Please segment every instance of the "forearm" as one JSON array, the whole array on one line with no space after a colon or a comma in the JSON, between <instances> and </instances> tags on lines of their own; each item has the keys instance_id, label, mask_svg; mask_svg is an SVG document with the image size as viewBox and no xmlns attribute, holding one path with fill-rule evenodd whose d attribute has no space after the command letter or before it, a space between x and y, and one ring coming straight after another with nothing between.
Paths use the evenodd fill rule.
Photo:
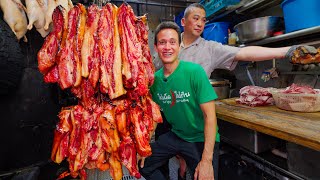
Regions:
<instances>
[{"instance_id":1,"label":"forearm","mask_svg":"<svg viewBox=\"0 0 320 180\"><path fill-rule=\"evenodd\" d=\"M216 137L217 121L216 117L215 106L214 101L210 101L210 102L203 104L200 105L203 112L204 120L204 147L202 155L202 160L207 160L212 161L213 157L213 153L215 142Z\"/></svg>"},{"instance_id":2,"label":"forearm","mask_svg":"<svg viewBox=\"0 0 320 180\"><path fill-rule=\"evenodd\" d=\"M204 136L204 149L202 155L202 160L205 160L212 161L213 157L213 152L215 143L216 135L216 128L217 126L215 114L214 117L209 117L205 118Z\"/></svg>"},{"instance_id":3,"label":"forearm","mask_svg":"<svg viewBox=\"0 0 320 180\"><path fill-rule=\"evenodd\" d=\"M249 46L247 47L241 48L235 57L235 60L240 61L260 61L274 59L279 59L284 58L290 47L273 48L269 48L256 46Z\"/></svg>"}]
</instances>

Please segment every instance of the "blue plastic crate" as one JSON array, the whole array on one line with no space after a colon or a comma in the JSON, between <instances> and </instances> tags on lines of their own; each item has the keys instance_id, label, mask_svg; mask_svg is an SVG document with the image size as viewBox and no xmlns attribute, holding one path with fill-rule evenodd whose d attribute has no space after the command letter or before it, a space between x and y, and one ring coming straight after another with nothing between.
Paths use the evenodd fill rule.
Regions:
<instances>
[{"instance_id":1,"label":"blue plastic crate","mask_svg":"<svg viewBox=\"0 0 320 180\"><path fill-rule=\"evenodd\" d=\"M175 16L174 20L176 24L180 27L180 31L183 32L184 30L183 26L181 24L181 19L182 19L184 15L184 11L180 13L176 16Z\"/></svg>"},{"instance_id":2,"label":"blue plastic crate","mask_svg":"<svg viewBox=\"0 0 320 180\"><path fill-rule=\"evenodd\" d=\"M206 11L206 16L208 17L215 13L216 12L229 5L233 5L238 3L241 1L239 0L201 0L200 3L201 4L203 5Z\"/></svg>"},{"instance_id":3,"label":"blue plastic crate","mask_svg":"<svg viewBox=\"0 0 320 180\"><path fill-rule=\"evenodd\" d=\"M203 32L203 38L207 40L211 40L219 42L223 44L227 44L228 42L228 29L230 25L230 23L228 22L216 22L214 23L206 24Z\"/></svg>"},{"instance_id":4,"label":"blue plastic crate","mask_svg":"<svg viewBox=\"0 0 320 180\"><path fill-rule=\"evenodd\" d=\"M319 9L320 5L320 1L318 0L284 0L281 5L282 6L285 23L286 34L287 33L295 31L320 25L320 17L319 19L320 13ZM299 12L297 12L297 9L299 9Z\"/></svg>"}]
</instances>

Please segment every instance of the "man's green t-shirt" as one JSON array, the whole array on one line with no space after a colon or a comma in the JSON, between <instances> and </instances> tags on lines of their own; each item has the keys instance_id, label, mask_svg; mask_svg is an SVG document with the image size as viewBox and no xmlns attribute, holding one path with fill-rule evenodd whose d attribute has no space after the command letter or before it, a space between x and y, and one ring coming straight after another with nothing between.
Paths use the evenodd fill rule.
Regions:
<instances>
[{"instance_id":1,"label":"man's green t-shirt","mask_svg":"<svg viewBox=\"0 0 320 180\"><path fill-rule=\"evenodd\" d=\"M204 119L200 104L211 101L217 98L217 96L209 81L205 72L200 65L190 62L180 61L178 66L174 72L169 77L165 77L162 68L155 73L155 78L153 86L151 88L152 98L161 108L167 120L172 126L172 131L181 138L189 142L204 142ZM216 141L220 142L220 137L217 130Z\"/></svg>"}]
</instances>

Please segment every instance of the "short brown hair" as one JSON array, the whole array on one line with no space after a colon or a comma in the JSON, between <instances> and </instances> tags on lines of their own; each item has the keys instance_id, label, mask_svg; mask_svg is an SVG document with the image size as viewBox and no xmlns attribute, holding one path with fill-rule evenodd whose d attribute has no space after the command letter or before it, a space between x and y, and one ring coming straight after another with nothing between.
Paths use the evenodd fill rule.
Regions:
<instances>
[{"instance_id":1,"label":"short brown hair","mask_svg":"<svg viewBox=\"0 0 320 180\"><path fill-rule=\"evenodd\" d=\"M155 46L157 44L158 40L157 41L157 36L161 30L166 29L172 29L176 31L178 35L179 41L179 45L181 42L181 38L180 34L181 32L179 27L175 22L167 21L163 21L165 22L161 22L157 27L155 31L154 42Z\"/></svg>"},{"instance_id":2,"label":"short brown hair","mask_svg":"<svg viewBox=\"0 0 320 180\"><path fill-rule=\"evenodd\" d=\"M205 8L203 7L204 6L198 3L193 3L191 4L185 9L184 14L184 18L185 18L190 14L192 9L195 8L199 8L204 10L205 12Z\"/></svg>"}]
</instances>

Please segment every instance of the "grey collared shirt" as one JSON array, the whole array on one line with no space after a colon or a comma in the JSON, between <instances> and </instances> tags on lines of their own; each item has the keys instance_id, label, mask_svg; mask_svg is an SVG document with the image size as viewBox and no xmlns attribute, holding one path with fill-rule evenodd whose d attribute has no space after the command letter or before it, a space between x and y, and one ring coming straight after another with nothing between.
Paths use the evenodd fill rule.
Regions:
<instances>
[{"instance_id":1,"label":"grey collared shirt","mask_svg":"<svg viewBox=\"0 0 320 180\"><path fill-rule=\"evenodd\" d=\"M180 45L180 49L179 58L180 60L189 61L200 64L204 69L208 77L210 77L211 73L214 69L222 69L233 70L238 62L234 60L235 56L240 49L241 48L224 45L220 43L214 41L210 41L206 40L200 37L198 39L188 46L184 46L183 41ZM154 64L157 70L163 66L162 63L157 54L154 57ZM183 33L182 36L183 39Z\"/></svg>"}]
</instances>

